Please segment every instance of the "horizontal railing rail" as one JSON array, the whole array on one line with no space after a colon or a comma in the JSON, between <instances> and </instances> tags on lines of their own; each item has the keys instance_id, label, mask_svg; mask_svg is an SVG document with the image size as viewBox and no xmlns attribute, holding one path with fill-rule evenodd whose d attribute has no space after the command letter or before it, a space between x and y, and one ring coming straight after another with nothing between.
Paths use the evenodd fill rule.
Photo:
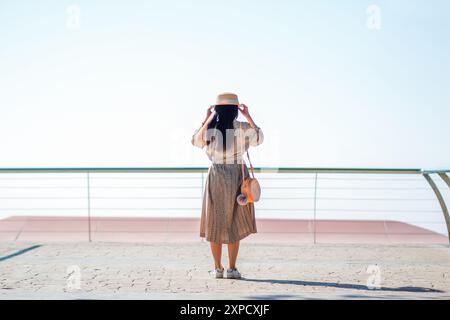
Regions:
<instances>
[{"instance_id":1,"label":"horizontal railing rail","mask_svg":"<svg viewBox=\"0 0 450 320\"><path fill-rule=\"evenodd\" d=\"M119 221L117 216L151 217L155 214L165 212L170 215L199 213L209 167L16 167L0 168L0 236L9 232L10 225L17 229L17 238L21 233L23 227L16 223L38 220L28 217L41 217L44 226L46 221L59 221L55 215L78 221L74 216L87 215L90 241L92 233L100 232L97 228L100 217L108 217L109 221ZM417 168L354 168L256 167L255 171L264 190L263 204L259 203L257 210L262 216L293 216L312 221L312 231L297 231L297 233L312 233L316 243L316 222L336 217L342 220L349 216L360 220L363 215L383 222L388 216L394 221L405 219L410 223L439 226L442 238L442 213L450 240L450 219L446 201L450 188L449 170L428 170ZM337 230L320 230L322 234L342 232ZM15 216L13 220L5 221L2 217ZM356 230L349 230L354 234L365 232ZM376 234L380 232L371 229L370 234ZM47 232L55 232L50 226ZM417 233L411 230L408 234L412 235ZM417 178L407 176L414 174Z\"/></svg>"},{"instance_id":2,"label":"horizontal railing rail","mask_svg":"<svg viewBox=\"0 0 450 320\"><path fill-rule=\"evenodd\" d=\"M54 167L52 168L0 168L0 173L18 173L23 172L27 173L36 172L52 172L56 173L67 172L168 172L207 172L209 167L108 167L110 168L104 167ZM450 172L450 170L426 170L415 168L318 168L296 167L254 167L255 172L294 173L364 173L387 174L421 174L424 172L431 173Z\"/></svg>"}]
</instances>

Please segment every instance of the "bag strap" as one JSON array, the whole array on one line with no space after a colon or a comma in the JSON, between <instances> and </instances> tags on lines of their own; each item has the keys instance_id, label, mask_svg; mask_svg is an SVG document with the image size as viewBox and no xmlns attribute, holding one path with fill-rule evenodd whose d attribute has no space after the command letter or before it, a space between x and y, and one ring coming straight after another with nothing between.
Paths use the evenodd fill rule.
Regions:
<instances>
[{"instance_id":1,"label":"bag strap","mask_svg":"<svg viewBox=\"0 0 450 320\"><path fill-rule=\"evenodd\" d=\"M252 175L253 180L255 178L254 173L253 166L251 162L248 150L247 151L247 157L249 161L250 166L250 170Z\"/></svg>"},{"instance_id":2,"label":"bag strap","mask_svg":"<svg viewBox=\"0 0 450 320\"><path fill-rule=\"evenodd\" d=\"M244 182L244 160L242 156L241 166L242 172L242 182ZM240 123L240 127L241 141L242 139L242 123ZM244 147L241 146L241 154L243 154ZM245 141L244 142L245 144Z\"/></svg>"},{"instance_id":3,"label":"bag strap","mask_svg":"<svg viewBox=\"0 0 450 320\"><path fill-rule=\"evenodd\" d=\"M242 155L242 160L241 164L242 174L242 180L244 183L244 157L243 159L244 154L245 140L244 141L244 147L243 145L241 149ZM247 150L247 157L249 161L251 174L253 179L255 178L254 173L253 166L251 162L248 149ZM240 128L241 134L242 136L242 123L240 123Z\"/></svg>"}]
</instances>

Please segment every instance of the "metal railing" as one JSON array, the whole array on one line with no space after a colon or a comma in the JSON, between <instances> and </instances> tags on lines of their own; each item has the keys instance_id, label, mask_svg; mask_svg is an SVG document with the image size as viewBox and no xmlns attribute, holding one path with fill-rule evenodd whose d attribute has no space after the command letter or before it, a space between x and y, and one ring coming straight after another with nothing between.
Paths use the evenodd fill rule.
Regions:
<instances>
[{"instance_id":1,"label":"metal railing","mask_svg":"<svg viewBox=\"0 0 450 320\"><path fill-rule=\"evenodd\" d=\"M17 221L43 217L48 222L51 217L86 217L88 222L87 234L90 242L94 232L92 224L93 218L112 217L117 219L125 217L198 217L208 168L204 167L162 167L158 168L0 168L0 234L15 233L20 234L20 230L3 227ZM256 204L258 217L277 219L300 219L311 220L313 241L316 242L318 222L326 220L336 220L401 221L448 235L450 240L450 220L446 201L450 196L449 170L345 168L329 168L259 167L255 169L263 189L262 201Z\"/></svg>"}]
</instances>

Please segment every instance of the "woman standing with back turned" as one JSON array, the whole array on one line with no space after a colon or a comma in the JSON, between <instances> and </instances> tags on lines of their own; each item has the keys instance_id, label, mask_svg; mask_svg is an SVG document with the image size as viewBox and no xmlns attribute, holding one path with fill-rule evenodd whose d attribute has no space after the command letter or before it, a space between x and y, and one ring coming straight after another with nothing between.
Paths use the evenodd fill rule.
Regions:
<instances>
[{"instance_id":1,"label":"woman standing with back turned","mask_svg":"<svg viewBox=\"0 0 450 320\"><path fill-rule=\"evenodd\" d=\"M240 240L253 233L257 232L255 220L255 211L253 203L242 205L238 204L237 197L240 193L240 188L242 180L242 168L243 154L248 150L249 146L256 146L262 143L264 139L262 131L254 122L249 113L247 106L239 103L237 95L230 93L225 93L218 95L216 104L208 108L206 117L200 128L196 130L192 138L192 145L202 148L206 146L206 152L212 163L208 171L203 198L200 231L200 236L206 238L210 243L215 265L214 276L222 279L224 275L224 269L221 263L222 249L222 244L228 244L229 267L227 271L227 278L238 279L242 277L236 267L236 261L238 253ZM248 122L241 122L237 121L239 110ZM247 168L244 164L244 177L248 177L249 173Z\"/></svg>"}]
</instances>

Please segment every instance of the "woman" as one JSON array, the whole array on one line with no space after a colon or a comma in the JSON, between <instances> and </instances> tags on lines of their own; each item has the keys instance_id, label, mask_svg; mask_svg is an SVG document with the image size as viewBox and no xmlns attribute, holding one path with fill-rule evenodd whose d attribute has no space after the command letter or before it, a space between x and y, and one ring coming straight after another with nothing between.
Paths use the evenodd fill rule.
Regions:
<instances>
[{"instance_id":1,"label":"woman","mask_svg":"<svg viewBox=\"0 0 450 320\"><path fill-rule=\"evenodd\" d=\"M242 180L242 168L243 154L248 150L249 146L256 146L262 143L264 139L262 131L254 122L249 113L247 105L239 104L237 95L230 93L218 94L216 104L208 108L206 117L200 128L195 132L192 138L192 145L202 148L206 147L206 152L212 163L208 171L203 198L200 231L200 236L209 241L215 265L213 275L217 278L224 278L224 269L221 263L222 244L228 244L229 267L227 271L227 278L238 279L242 277L236 267L236 261L238 253L240 240L257 231L255 220L255 210L252 202L245 205L239 205L236 199L240 192L240 187ZM240 122L236 120L239 110L248 122ZM249 173L247 168L244 164L244 176L248 177Z\"/></svg>"}]
</instances>

